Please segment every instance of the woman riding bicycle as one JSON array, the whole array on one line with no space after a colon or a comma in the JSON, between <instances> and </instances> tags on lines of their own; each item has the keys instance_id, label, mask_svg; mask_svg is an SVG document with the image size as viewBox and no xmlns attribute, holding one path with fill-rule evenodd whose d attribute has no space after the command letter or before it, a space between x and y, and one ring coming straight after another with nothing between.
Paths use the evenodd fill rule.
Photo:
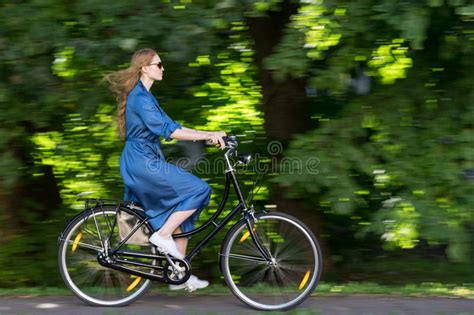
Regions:
<instances>
[{"instance_id":1,"label":"woman riding bicycle","mask_svg":"<svg viewBox=\"0 0 474 315\"><path fill-rule=\"evenodd\" d=\"M192 230L202 210L209 202L211 190L207 183L190 173L170 163L166 162L160 147L160 136L168 141L172 139L185 140L207 140L219 147L224 148L223 131L213 132L196 130L184 127L172 119L166 114L150 91L154 82L163 80L164 68L158 55L154 50L146 48L135 52L127 69L111 73L105 77L118 100L118 121L120 134L125 143L120 160L120 172L125 185L124 200L138 202L143 206L155 232L151 236L149 241L163 251L182 260L186 254L187 238L183 237L174 241L172 235ZM195 288L204 288L210 283L193 276L183 285L170 285L170 289L175 290L191 285Z\"/></svg>"}]
</instances>

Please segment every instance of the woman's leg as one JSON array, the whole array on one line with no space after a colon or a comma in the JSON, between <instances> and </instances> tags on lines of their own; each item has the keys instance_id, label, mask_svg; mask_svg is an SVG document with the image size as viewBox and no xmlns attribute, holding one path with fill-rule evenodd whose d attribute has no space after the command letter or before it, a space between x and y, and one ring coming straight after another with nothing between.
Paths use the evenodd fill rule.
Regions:
<instances>
[{"instance_id":1,"label":"woman's leg","mask_svg":"<svg viewBox=\"0 0 474 315\"><path fill-rule=\"evenodd\" d=\"M165 238L171 237L171 233L176 234L183 233L179 225L183 222L194 213L198 209L193 209L191 210L174 212L168 219L162 227L156 233ZM170 285L170 289L173 290L183 289L187 286L194 287L194 289L206 288L209 284L209 282L205 280L201 280L195 276L191 275L190 279L185 283L181 285ZM188 240L189 239L185 237L174 240L176 245L176 249L184 256L186 255L186 251Z\"/></svg>"},{"instance_id":2,"label":"woman's leg","mask_svg":"<svg viewBox=\"0 0 474 315\"><path fill-rule=\"evenodd\" d=\"M173 212L164 224L157 232L159 235L165 238L170 238L172 233L179 227L182 222L183 222L193 214L197 209L193 209L191 210L179 211Z\"/></svg>"},{"instance_id":3,"label":"woman's leg","mask_svg":"<svg viewBox=\"0 0 474 315\"><path fill-rule=\"evenodd\" d=\"M188 238L186 237L180 237L182 238L175 239L176 244L179 251L184 255L186 255L186 251L188 240ZM182 231L180 227L179 227L172 233L174 234L178 234L182 233Z\"/></svg>"},{"instance_id":4,"label":"woman's leg","mask_svg":"<svg viewBox=\"0 0 474 315\"><path fill-rule=\"evenodd\" d=\"M182 260L185 256L184 255L186 244L181 243L180 248L178 248L177 243L173 239L171 235L179 226L183 222L194 213L198 209L191 209L193 210L177 211L172 213L161 228L150 236L149 241L159 248L160 251L166 252L170 255L175 257Z\"/></svg>"}]
</instances>

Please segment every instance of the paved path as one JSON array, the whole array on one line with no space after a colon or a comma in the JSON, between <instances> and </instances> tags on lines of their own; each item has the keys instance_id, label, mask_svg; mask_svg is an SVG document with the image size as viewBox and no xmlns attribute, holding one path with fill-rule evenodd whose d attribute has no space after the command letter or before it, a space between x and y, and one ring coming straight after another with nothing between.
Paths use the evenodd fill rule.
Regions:
<instances>
[{"instance_id":1,"label":"paved path","mask_svg":"<svg viewBox=\"0 0 474 315\"><path fill-rule=\"evenodd\" d=\"M134 303L126 307L115 308L95 307L88 306L73 296L53 297L0 297L0 314L65 314L69 315L82 314L100 315L131 314L171 314L175 315L186 314L223 314L227 315L234 314L275 314L275 312L268 313L255 311L248 308L231 295L213 296L209 295L205 296L201 295L197 296L188 295L184 296L164 296L150 293ZM455 298L415 298L391 296L357 295L345 296L311 297L296 309L286 314L327 314L331 315L368 314L375 315L379 314L400 315L411 314L415 315L450 314L474 314L474 300Z\"/></svg>"}]
</instances>

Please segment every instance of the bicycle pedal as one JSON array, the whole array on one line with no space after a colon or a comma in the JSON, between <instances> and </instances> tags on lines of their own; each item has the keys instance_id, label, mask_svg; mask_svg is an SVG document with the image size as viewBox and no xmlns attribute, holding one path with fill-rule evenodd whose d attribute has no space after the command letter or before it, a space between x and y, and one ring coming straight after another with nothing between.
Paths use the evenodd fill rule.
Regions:
<instances>
[{"instance_id":1,"label":"bicycle pedal","mask_svg":"<svg viewBox=\"0 0 474 315\"><path fill-rule=\"evenodd\" d=\"M185 291L189 293L190 293L196 290L196 288L194 286L190 285L189 285L185 287Z\"/></svg>"}]
</instances>

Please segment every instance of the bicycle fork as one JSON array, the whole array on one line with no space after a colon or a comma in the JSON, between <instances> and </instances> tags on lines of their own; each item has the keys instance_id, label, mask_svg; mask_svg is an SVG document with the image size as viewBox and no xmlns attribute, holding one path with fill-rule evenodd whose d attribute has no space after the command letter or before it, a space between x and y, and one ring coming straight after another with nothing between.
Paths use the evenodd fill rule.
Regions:
<instances>
[{"instance_id":1,"label":"bicycle fork","mask_svg":"<svg viewBox=\"0 0 474 315\"><path fill-rule=\"evenodd\" d=\"M275 259L273 258L271 254L263 244L261 240L256 232L256 225L258 221L256 217L255 216L253 211L249 211L244 214L245 221L246 219L246 224L249 234L255 245L257 249L260 253L265 259L271 265L275 263Z\"/></svg>"}]
</instances>

